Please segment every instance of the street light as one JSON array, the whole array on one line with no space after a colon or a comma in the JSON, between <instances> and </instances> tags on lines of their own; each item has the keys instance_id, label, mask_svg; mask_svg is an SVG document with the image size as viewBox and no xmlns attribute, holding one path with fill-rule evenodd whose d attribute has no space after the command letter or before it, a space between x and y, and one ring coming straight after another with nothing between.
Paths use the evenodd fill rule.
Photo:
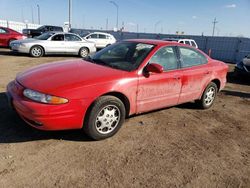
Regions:
<instances>
[{"instance_id":1,"label":"street light","mask_svg":"<svg viewBox=\"0 0 250 188\"><path fill-rule=\"evenodd\" d=\"M117 11L117 14L116 27L118 31L118 24L119 20L118 22L119 17L118 19L119 9L119 7L117 3L113 1L110 1L110 3L114 5L116 7Z\"/></svg>"},{"instance_id":2,"label":"street light","mask_svg":"<svg viewBox=\"0 0 250 188\"><path fill-rule=\"evenodd\" d=\"M157 26L161 23L161 21L157 21L154 26L154 32L156 33Z\"/></svg>"},{"instance_id":3,"label":"street light","mask_svg":"<svg viewBox=\"0 0 250 188\"><path fill-rule=\"evenodd\" d=\"M38 13L38 23L40 26L40 7L37 3Z\"/></svg>"}]
</instances>

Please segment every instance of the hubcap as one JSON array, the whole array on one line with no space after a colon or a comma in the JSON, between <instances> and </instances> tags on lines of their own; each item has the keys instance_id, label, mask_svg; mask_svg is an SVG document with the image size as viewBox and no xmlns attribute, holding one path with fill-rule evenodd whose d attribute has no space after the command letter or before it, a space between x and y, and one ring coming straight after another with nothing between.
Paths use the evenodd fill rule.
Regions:
<instances>
[{"instance_id":1,"label":"hubcap","mask_svg":"<svg viewBox=\"0 0 250 188\"><path fill-rule=\"evenodd\" d=\"M107 134L113 131L117 126L120 121L120 111L118 107L114 105L110 105L106 106L100 110L96 118L95 126L97 131L102 134Z\"/></svg>"},{"instance_id":2,"label":"hubcap","mask_svg":"<svg viewBox=\"0 0 250 188\"><path fill-rule=\"evenodd\" d=\"M215 98L215 96L216 92L214 87L210 87L206 93L205 98L205 103L207 106L211 105Z\"/></svg>"},{"instance_id":3,"label":"hubcap","mask_svg":"<svg viewBox=\"0 0 250 188\"><path fill-rule=\"evenodd\" d=\"M40 56L42 52L43 51L39 48L36 47L32 49L32 54L35 56Z\"/></svg>"},{"instance_id":4,"label":"hubcap","mask_svg":"<svg viewBox=\"0 0 250 188\"><path fill-rule=\"evenodd\" d=\"M81 57L87 57L88 55L88 51L86 49L82 49L80 55L81 53Z\"/></svg>"}]
</instances>

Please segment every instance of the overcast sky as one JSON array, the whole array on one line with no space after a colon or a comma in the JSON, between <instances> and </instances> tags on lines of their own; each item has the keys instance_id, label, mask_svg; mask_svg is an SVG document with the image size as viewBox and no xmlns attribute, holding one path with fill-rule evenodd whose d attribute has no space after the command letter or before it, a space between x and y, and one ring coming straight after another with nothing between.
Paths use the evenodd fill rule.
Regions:
<instances>
[{"instance_id":1,"label":"overcast sky","mask_svg":"<svg viewBox=\"0 0 250 188\"><path fill-rule=\"evenodd\" d=\"M218 21L216 25L215 34L221 36L234 36L243 35L250 38L250 0L210 0L208 1L200 0L119 0L114 0L119 6L119 26L125 25L126 30L133 31L137 31L137 24L140 32L153 32L174 33L177 31L183 31L187 34L192 34L201 35L202 31L206 35L212 35L212 20L216 17ZM22 21L27 20L32 23L32 11L34 23L37 23L37 4L40 4L41 16L41 24L48 24L61 25L68 20L68 0L0 0L0 19L6 19L16 21ZM114 28L116 24L116 7L107 0L72 0L73 4L73 27L80 28L89 28L106 29L106 22L108 18L108 29Z\"/></svg>"}]
</instances>

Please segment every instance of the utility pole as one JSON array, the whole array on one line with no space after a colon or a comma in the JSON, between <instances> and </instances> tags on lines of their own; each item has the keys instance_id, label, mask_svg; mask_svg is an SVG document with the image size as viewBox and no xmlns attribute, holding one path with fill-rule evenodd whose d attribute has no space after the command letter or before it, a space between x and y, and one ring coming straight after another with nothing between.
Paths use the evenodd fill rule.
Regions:
<instances>
[{"instance_id":1,"label":"utility pole","mask_svg":"<svg viewBox=\"0 0 250 188\"><path fill-rule=\"evenodd\" d=\"M69 25L69 29L71 29L71 18L72 20L71 15L72 9L71 11L72 7L72 0L69 0L69 21L68 19Z\"/></svg>"},{"instance_id":2,"label":"utility pole","mask_svg":"<svg viewBox=\"0 0 250 188\"><path fill-rule=\"evenodd\" d=\"M139 24L137 24L137 33L139 33Z\"/></svg>"},{"instance_id":3,"label":"utility pole","mask_svg":"<svg viewBox=\"0 0 250 188\"><path fill-rule=\"evenodd\" d=\"M212 36L214 36L215 31L215 27L218 22L216 19L216 17L212 23L213 23L213 31Z\"/></svg>"},{"instance_id":4,"label":"utility pole","mask_svg":"<svg viewBox=\"0 0 250 188\"><path fill-rule=\"evenodd\" d=\"M117 3L113 1L111 1L109 2L115 6L117 10L116 21L116 29L119 30L118 26L119 22L119 7Z\"/></svg>"},{"instance_id":5,"label":"utility pole","mask_svg":"<svg viewBox=\"0 0 250 188\"><path fill-rule=\"evenodd\" d=\"M40 5L37 4L38 12L38 23L40 26Z\"/></svg>"},{"instance_id":6,"label":"utility pole","mask_svg":"<svg viewBox=\"0 0 250 188\"><path fill-rule=\"evenodd\" d=\"M108 24L109 26L109 20L110 19L106 18L106 31L108 31L108 26L109 28Z\"/></svg>"},{"instance_id":7,"label":"utility pole","mask_svg":"<svg viewBox=\"0 0 250 188\"><path fill-rule=\"evenodd\" d=\"M154 26L154 30L155 34L157 30L157 26L161 23L161 21L157 21Z\"/></svg>"},{"instance_id":8,"label":"utility pole","mask_svg":"<svg viewBox=\"0 0 250 188\"><path fill-rule=\"evenodd\" d=\"M33 7L31 5L31 10L32 22L34 25L34 18L33 11Z\"/></svg>"}]
</instances>

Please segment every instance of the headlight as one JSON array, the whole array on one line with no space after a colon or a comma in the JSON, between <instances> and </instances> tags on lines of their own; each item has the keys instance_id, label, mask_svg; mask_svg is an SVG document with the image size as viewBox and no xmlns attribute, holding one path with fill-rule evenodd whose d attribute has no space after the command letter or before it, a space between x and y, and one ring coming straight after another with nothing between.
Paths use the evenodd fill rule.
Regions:
<instances>
[{"instance_id":1,"label":"headlight","mask_svg":"<svg viewBox=\"0 0 250 188\"><path fill-rule=\"evenodd\" d=\"M68 100L64 98L53 96L45 94L29 89L26 89L23 91L23 95L28 98L34 101L35 101L48 104L53 104L57 105L60 104L64 104L68 102Z\"/></svg>"}]
</instances>

